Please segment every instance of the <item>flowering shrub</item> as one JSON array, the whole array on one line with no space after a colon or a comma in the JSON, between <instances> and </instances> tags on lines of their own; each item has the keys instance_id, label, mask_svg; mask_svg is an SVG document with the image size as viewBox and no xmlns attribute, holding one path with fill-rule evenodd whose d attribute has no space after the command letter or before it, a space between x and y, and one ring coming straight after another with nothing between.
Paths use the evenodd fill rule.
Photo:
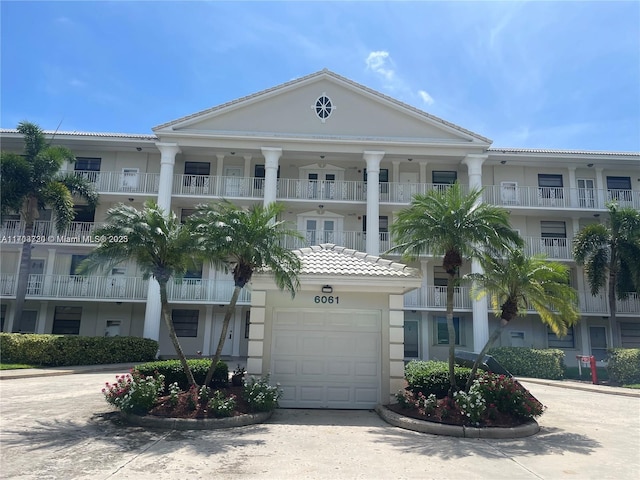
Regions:
<instances>
[{"instance_id":1,"label":"flowering shrub","mask_svg":"<svg viewBox=\"0 0 640 480\"><path fill-rule=\"evenodd\" d=\"M477 379L472 385L469 392L467 393L463 391L455 392L454 397L455 402L462 414L466 416L473 424L479 424L486 410L486 401L480 388Z\"/></svg>"},{"instance_id":2,"label":"flowering shrub","mask_svg":"<svg viewBox=\"0 0 640 480\"><path fill-rule=\"evenodd\" d=\"M205 403L211 398L211 394L212 390L208 387L204 385L203 385L199 388L198 393L198 399L200 403Z\"/></svg>"},{"instance_id":3,"label":"flowering shrub","mask_svg":"<svg viewBox=\"0 0 640 480\"><path fill-rule=\"evenodd\" d=\"M246 383L243 389L243 397L252 411L273 411L278 405L278 400L282 394L282 391L279 387L279 383L275 386L269 385L269 375L266 376L257 380L253 377Z\"/></svg>"},{"instance_id":4,"label":"flowering shrub","mask_svg":"<svg viewBox=\"0 0 640 480\"><path fill-rule=\"evenodd\" d=\"M228 417L232 415L235 410L236 406L236 399L235 395L230 395L229 397L225 397L221 391L217 390L213 394L210 400L209 399L208 407L215 417Z\"/></svg>"},{"instance_id":5,"label":"flowering shrub","mask_svg":"<svg viewBox=\"0 0 640 480\"><path fill-rule=\"evenodd\" d=\"M531 419L541 415L544 411L545 407L512 377L490 373L486 373L475 381L474 385L484 398L485 402L500 412L507 413L525 419Z\"/></svg>"},{"instance_id":6,"label":"flowering shrub","mask_svg":"<svg viewBox=\"0 0 640 480\"><path fill-rule=\"evenodd\" d=\"M177 382L173 382L169 387L169 402L172 406L176 406L178 404L179 398L179 394L181 391L179 386Z\"/></svg>"},{"instance_id":7,"label":"flowering shrub","mask_svg":"<svg viewBox=\"0 0 640 480\"><path fill-rule=\"evenodd\" d=\"M102 391L107 402L115 406L123 412L141 414L147 413L156 403L159 396L164 388L164 375L144 376L132 369L132 373L116 377L116 382L112 384L107 382Z\"/></svg>"},{"instance_id":8,"label":"flowering shrub","mask_svg":"<svg viewBox=\"0 0 640 480\"><path fill-rule=\"evenodd\" d=\"M438 401L434 393L426 396L421 392L414 394L407 390L400 390L396 395L396 399L403 409L415 408L421 410L424 414L429 415L433 413L438 405Z\"/></svg>"}]
</instances>

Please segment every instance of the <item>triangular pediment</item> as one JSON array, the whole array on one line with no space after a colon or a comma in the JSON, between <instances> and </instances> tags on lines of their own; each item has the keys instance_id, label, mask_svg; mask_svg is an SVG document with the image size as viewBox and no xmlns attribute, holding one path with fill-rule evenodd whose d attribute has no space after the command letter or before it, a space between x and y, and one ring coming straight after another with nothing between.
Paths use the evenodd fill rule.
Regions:
<instances>
[{"instance_id":1,"label":"triangular pediment","mask_svg":"<svg viewBox=\"0 0 640 480\"><path fill-rule=\"evenodd\" d=\"M327 70L324 70L264 91L155 127L154 131L160 136L173 134L218 135L244 137L255 136L277 138L306 138L310 139L337 138L368 140L378 139L392 141L417 143L490 144L490 140L363 86Z\"/></svg>"}]
</instances>

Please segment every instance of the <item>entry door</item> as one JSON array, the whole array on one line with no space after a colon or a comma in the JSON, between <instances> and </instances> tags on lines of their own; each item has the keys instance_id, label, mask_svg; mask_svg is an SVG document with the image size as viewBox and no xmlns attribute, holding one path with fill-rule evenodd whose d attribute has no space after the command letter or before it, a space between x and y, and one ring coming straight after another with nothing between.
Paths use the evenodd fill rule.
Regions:
<instances>
[{"instance_id":1,"label":"entry door","mask_svg":"<svg viewBox=\"0 0 640 480\"><path fill-rule=\"evenodd\" d=\"M134 191L138 189L139 179L139 168L122 168L121 187L122 191Z\"/></svg>"},{"instance_id":2,"label":"entry door","mask_svg":"<svg viewBox=\"0 0 640 480\"><path fill-rule=\"evenodd\" d=\"M331 219L306 219L306 237L307 245L318 245L324 243L335 243L335 220Z\"/></svg>"},{"instance_id":3,"label":"entry door","mask_svg":"<svg viewBox=\"0 0 640 480\"><path fill-rule=\"evenodd\" d=\"M606 359L607 353L607 348L606 327L602 326L592 326L589 328L591 351L591 355L594 356L597 361L600 361Z\"/></svg>"},{"instance_id":4,"label":"entry door","mask_svg":"<svg viewBox=\"0 0 640 480\"><path fill-rule=\"evenodd\" d=\"M402 202L410 202L413 196L418 193L419 182L418 179L418 174L414 172L401 172L399 176L400 183L398 186L397 198L396 196L395 201Z\"/></svg>"},{"instance_id":5,"label":"entry door","mask_svg":"<svg viewBox=\"0 0 640 480\"><path fill-rule=\"evenodd\" d=\"M214 321L213 337L211 343L211 354L215 353L220 337L223 322L224 318L224 314L214 314ZM234 323L234 319L232 316L227 332L226 337L222 351L221 355L226 356L231 356L233 349Z\"/></svg>"},{"instance_id":6,"label":"entry door","mask_svg":"<svg viewBox=\"0 0 640 480\"><path fill-rule=\"evenodd\" d=\"M419 349L418 320L404 320L404 358L419 358Z\"/></svg>"},{"instance_id":7,"label":"entry door","mask_svg":"<svg viewBox=\"0 0 640 480\"><path fill-rule=\"evenodd\" d=\"M317 199L335 199L336 173L317 172L310 172L308 175L308 198Z\"/></svg>"},{"instance_id":8,"label":"entry door","mask_svg":"<svg viewBox=\"0 0 640 480\"><path fill-rule=\"evenodd\" d=\"M32 259L31 262L30 274L28 282L27 293L29 295L39 295L42 291L43 284L44 278L44 259Z\"/></svg>"},{"instance_id":9,"label":"entry door","mask_svg":"<svg viewBox=\"0 0 640 480\"><path fill-rule=\"evenodd\" d=\"M577 179L578 191L579 206L585 208L593 208L595 205L595 188L593 179Z\"/></svg>"},{"instance_id":10,"label":"entry door","mask_svg":"<svg viewBox=\"0 0 640 480\"><path fill-rule=\"evenodd\" d=\"M224 172L224 196L237 197L241 195L241 190L243 170L241 167L225 167Z\"/></svg>"}]
</instances>

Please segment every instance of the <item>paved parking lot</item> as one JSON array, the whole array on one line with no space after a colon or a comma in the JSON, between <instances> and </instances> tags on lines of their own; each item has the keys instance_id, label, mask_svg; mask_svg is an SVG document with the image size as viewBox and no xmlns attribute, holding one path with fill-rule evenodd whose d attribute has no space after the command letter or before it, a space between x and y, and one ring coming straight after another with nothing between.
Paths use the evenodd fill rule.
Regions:
<instances>
[{"instance_id":1,"label":"paved parking lot","mask_svg":"<svg viewBox=\"0 0 640 480\"><path fill-rule=\"evenodd\" d=\"M122 425L114 421L117 415L104 400L100 391L104 382L114 380L115 371L61 376L0 380L0 478L16 479L246 479L258 478L281 479L408 479L423 478L446 479L636 479L640 470L640 398L581 391L534 383L523 383L549 408L540 420L541 432L533 437L510 440L462 439L416 433L387 425L372 411L278 410L268 423L220 431L156 431Z\"/></svg>"}]
</instances>

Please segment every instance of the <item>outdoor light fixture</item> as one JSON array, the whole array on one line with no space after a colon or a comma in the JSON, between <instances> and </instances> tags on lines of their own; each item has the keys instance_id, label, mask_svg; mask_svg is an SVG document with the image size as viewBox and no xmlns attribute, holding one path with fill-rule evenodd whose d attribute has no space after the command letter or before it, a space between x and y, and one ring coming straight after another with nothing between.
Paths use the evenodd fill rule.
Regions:
<instances>
[{"instance_id":1,"label":"outdoor light fixture","mask_svg":"<svg viewBox=\"0 0 640 480\"><path fill-rule=\"evenodd\" d=\"M140 147L136 147L136 149L138 152L142 151L142 148Z\"/></svg>"},{"instance_id":2,"label":"outdoor light fixture","mask_svg":"<svg viewBox=\"0 0 640 480\"><path fill-rule=\"evenodd\" d=\"M506 160L503 160L499 162L502 164L503 165L507 163Z\"/></svg>"},{"instance_id":3,"label":"outdoor light fixture","mask_svg":"<svg viewBox=\"0 0 640 480\"><path fill-rule=\"evenodd\" d=\"M333 292L333 289L331 285L323 285L321 289L322 293L327 293L329 294Z\"/></svg>"},{"instance_id":4,"label":"outdoor light fixture","mask_svg":"<svg viewBox=\"0 0 640 480\"><path fill-rule=\"evenodd\" d=\"M587 167L591 168L592 167L595 165L593 163L589 163L588 165L587 163Z\"/></svg>"}]
</instances>

